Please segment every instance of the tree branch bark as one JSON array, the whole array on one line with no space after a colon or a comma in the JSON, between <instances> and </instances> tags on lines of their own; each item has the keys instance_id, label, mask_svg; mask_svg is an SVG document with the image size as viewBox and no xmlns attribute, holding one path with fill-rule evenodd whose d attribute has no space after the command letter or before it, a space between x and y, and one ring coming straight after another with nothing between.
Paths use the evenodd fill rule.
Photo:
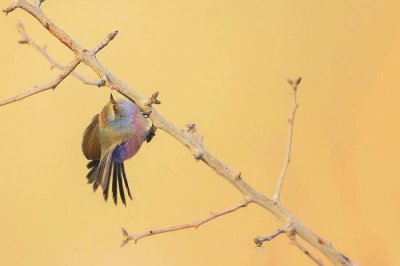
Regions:
<instances>
[{"instance_id":1,"label":"tree branch bark","mask_svg":"<svg viewBox=\"0 0 400 266\"><path fill-rule=\"evenodd\" d=\"M195 158L205 163L219 175L224 178L229 182L248 199L269 211L285 224L292 223L293 232L300 237L323 253L334 265L354 265L349 259L334 248L328 241L324 240L303 224L279 203L259 192L247 183L242 177L240 172L229 166L206 150L201 141L197 138L189 131L178 127L164 117L155 109L151 106L147 105L148 99L144 97L120 80L98 61L94 54L82 46L74 40L50 20L46 16L39 7L30 4L24 0L15 0L13 4L3 10L7 14L18 8L25 10L35 18L54 36L58 39L74 53L78 59L79 58L87 65L105 82L105 86L117 91L129 99L135 102L138 107L145 113L149 114L149 118L153 123L153 125L168 133L184 146L189 149Z\"/></svg>"},{"instance_id":2,"label":"tree branch bark","mask_svg":"<svg viewBox=\"0 0 400 266\"><path fill-rule=\"evenodd\" d=\"M300 251L301 251L318 265L320 266L324 266L324 265L321 260L311 253L302 245L297 241L295 232L292 231L288 233L289 237L291 241L290 243L300 249ZM346 256L345 258L347 259Z\"/></svg>"}]
</instances>

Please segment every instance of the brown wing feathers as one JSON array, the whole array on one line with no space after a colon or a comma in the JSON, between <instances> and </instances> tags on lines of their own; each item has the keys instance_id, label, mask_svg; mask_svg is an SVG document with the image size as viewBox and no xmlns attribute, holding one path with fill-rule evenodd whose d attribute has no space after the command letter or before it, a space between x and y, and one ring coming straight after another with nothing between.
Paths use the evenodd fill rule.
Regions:
<instances>
[{"instance_id":1,"label":"brown wing feathers","mask_svg":"<svg viewBox=\"0 0 400 266\"><path fill-rule=\"evenodd\" d=\"M100 134L99 133L99 115L95 115L97 116L94 116L91 122L84 132L82 144L82 150L85 156L88 160L100 160L101 156Z\"/></svg>"}]
</instances>

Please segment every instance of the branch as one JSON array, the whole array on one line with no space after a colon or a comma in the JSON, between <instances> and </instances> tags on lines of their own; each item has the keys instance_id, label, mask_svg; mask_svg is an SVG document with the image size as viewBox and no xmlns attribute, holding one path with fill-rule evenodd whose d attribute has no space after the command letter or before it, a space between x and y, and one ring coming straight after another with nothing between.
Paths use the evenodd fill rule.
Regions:
<instances>
[{"instance_id":1,"label":"branch","mask_svg":"<svg viewBox=\"0 0 400 266\"><path fill-rule=\"evenodd\" d=\"M13 4L3 10L6 14L18 7L26 11L39 21L49 32L59 40L87 65L105 82L105 86L117 91L135 103L141 109L143 113L149 114L149 118L152 122L154 126L164 131L173 137L185 147L188 148L195 158L202 161L212 169L219 175L229 182L248 199L269 211L283 223L293 222L293 228L300 237L323 253L334 265L343 265L350 266L354 264L339 252L328 242L324 240L304 225L279 203L266 196L258 191L245 181L240 172L229 166L205 149L202 143L186 130L180 128L165 118L152 106L147 105L148 99L141 95L119 79L97 60L94 54L78 43L46 17L40 8L35 7L24 0L16 0Z\"/></svg>"},{"instance_id":2,"label":"branch","mask_svg":"<svg viewBox=\"0 0 400 266\"><path fill-rule=\"evenodd\" d=\"M0 106L1 106L15 102L16 102L33 95L47 90L52 89L54 90L73 70L78 66L81 61L81 60L76 58L66 67L64 71L55 78L52 82L38 86L34 86L34 87L22 93L4 100L0 100Z\"/></svg>"},{"instance_id":3,"label":"branch","mask_svg":"<svg viewBox=\"0 0 400 266\"><path fill-rule=\"evenodd\" d=\"M289 234L288 234L291 241L290 243L297 247L307 256L311 259L317 264L321 266L323 266L324 265L321 260L311 253L302 245L298 242L296 238L296 234L295 231L291 231L293 232L289 232Z\"/></svg>"},{"instance_id":4,"label":"branch","mask_svg":"<svg viewBox=\"0 0 400 266\"><path fill-rule=\"evenodd\" d=\"M283 181L287 171L290 160L292 144L293 132L295 114L298 107L296 96L298 86L301 81L301 78L297 78L294 82L290 79L288 79L288 83L292 86L292 92L291 90L292 98L292 107L290 115L288 122L289 122L289 128L288 141L284 161L277 183L274 195L273 194L273 199L275 202L279 202L281 190L282 190Z\"/></svg>"},{"instance_id":5,"label":"branch","mask_svg":"<svg viewBox=\"0 0 400 266\"><path fill-rule=\"evenodd\" d=\"M26 32L24 26L20 21L17 25L17 28L22 38L19 42L21 44L27 44L34 48L41 54L42 54L49 63L51 67L52 68L56 68L61 70L65 70L65 66L62 65L55 60L49 55L45 46L42 47L35 42ZM104 86L104 81L100 80L91 80L73 71L70 75L76 78L81 81L85 84L90 85L94 85L99 87ZM109 41L104 45L107 45L107 43L112 40L107 39L105 39ZM105 41L104 40L100 43L104 43Z\"/></svg>"},{"instance_id":6,"label":"branch","mask_svg":"<svg viewBox=\"0 0 400 266\"><path fill-rule=\"evenodd\" d=\"M254 239L255 244L259 247L261 247L263 243L263 242L267 241L271 241L272 240L279 235L283 233L286 233L290 228L294 224L290 223L288 225L281 229L277 229L276 231L271 234L264 237L258 237Z\"/></svg>"},{"instance_id":7,"label":"branch","mask_svg":"<svg viewBox=\"0 0 400 266\"><path fill-rule=\"evenodd\" d=\"M230 208L216 212L212 213L208 216L197 221L191 223L174 226L166 228L156 229L150 230L142 233L134 234L129 235L127 231L123 227L122 230L123 236L124 238L121 245L122 246L126 245L129 241L133 240L136 243L140 239L145 237L152 236L158 234L181 230L191 228L197 229L200 226L207 222L217 218L235 211L239 209L247 206L252 200L245 200L245 201Z\"/></svg>"}]
</instances>

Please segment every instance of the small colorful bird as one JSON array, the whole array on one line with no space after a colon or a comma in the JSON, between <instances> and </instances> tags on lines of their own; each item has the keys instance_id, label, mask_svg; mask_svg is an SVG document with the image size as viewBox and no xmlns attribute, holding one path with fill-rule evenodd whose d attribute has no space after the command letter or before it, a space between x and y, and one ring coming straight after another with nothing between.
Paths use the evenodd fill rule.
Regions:
<instances>
[{"instance_id":1,"label":"small colorful bird","mask_svg":"<svg viewBox=\"0 0 400 266\"><path fill-rule=\"evenodd\" d=\"M132 199L124 166L124 161L135 155L139 150L144 141L150 142L154 135L155 129L152 125L149 129L149 122L146 115L132 102L126 99L114 100L111 93L110 101L102 110L99 114L95 116L83 134L82 149L83 153L88 160L92 160L86 165L90 170L87 175L88 183L93 184L93 190L96 191L99 185L102 187L104 199L107 201L109 188L111 181L111 172L112 174L112 192L114 203L117 204L117 185L123 205L126 205L126 201L124 187L125 186L128 196Z\"/></svg>"}]
</instances>

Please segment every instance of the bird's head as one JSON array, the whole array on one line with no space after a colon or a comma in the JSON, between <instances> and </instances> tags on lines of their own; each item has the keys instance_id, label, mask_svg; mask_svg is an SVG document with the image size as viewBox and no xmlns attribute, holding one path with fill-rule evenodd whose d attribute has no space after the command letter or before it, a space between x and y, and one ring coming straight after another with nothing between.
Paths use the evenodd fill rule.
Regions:
<instances>
[{"instance_id":1,"label":"bird's head","mask_svg":"<svg viewBox=\"0 0 400 266\"><path fill-rule=\"evenodd\" d=\"M115 100L112 94L110 94L110 100L108 104L103 108L101 116L107 121L113 121L123 119L128 116L129 116L131 112L129 106L128 107L127 101L121 100Z\"/></svg>"}]
</instances>

